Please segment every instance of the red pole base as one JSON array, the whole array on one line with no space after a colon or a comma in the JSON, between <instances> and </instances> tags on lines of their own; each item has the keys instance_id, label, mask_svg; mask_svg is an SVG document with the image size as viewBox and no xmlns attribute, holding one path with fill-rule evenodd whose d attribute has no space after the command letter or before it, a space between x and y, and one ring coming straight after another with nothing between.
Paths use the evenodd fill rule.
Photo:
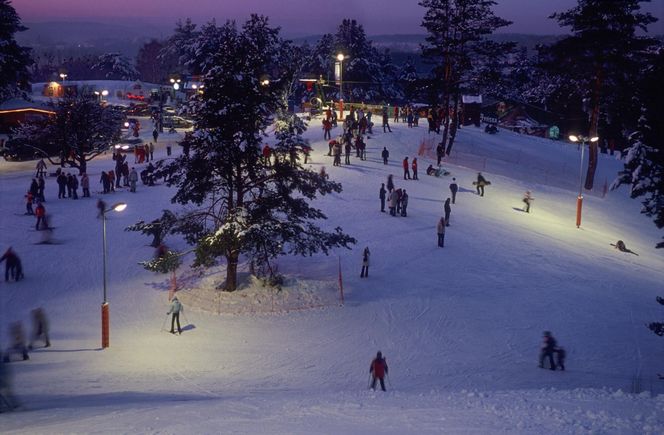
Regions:
<instances>
[{"instance_id":1,"label":"red pole base","mask_svg":"<svg viewBox=\"0 0 664 435\"><path fill-rule=\"evenodd\" d=\"M583 201L583 197L584 196L580 195L577 198L577 205L576 220L576 224L577 228L579 228L581 224L582 207Z\"/></svg>"},{"instance_id":2,"label":"red pole base","mask_svg":"<svg viewBox=\"0 0 664 435\"><path fill-rule=\"evenodd\" d=\"M102 321L102 348L108 348L109 346L110 331L109 324L109 303L103 303L101 307Z\"/></svg>"}]
</instances>

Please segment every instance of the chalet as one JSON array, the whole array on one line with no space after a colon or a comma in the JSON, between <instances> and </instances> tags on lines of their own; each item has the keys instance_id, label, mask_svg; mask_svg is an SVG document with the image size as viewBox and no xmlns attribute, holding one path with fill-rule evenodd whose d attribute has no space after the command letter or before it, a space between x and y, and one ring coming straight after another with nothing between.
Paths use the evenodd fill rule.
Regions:
<instances>
[{"instance_id":1,"label":"chalet","mask_svg":"<svg viewBox=\"0 0 664 435\"><path fill-rule=\"evenodd\" d=\"M0 132L5 133L9 133L11 129L17 127L21 124L27 122L32 122L55 114L52 108L45 103L37 102L32 102L20 99L10 99L0 104Z\"/></svg>"}]
</instances>

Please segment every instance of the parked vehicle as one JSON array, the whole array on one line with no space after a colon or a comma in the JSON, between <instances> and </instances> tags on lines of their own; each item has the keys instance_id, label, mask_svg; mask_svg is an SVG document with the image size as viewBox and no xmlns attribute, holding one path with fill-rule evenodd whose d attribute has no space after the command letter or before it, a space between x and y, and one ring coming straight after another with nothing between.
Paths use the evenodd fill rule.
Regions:
<instances>
[{"instance_id":1,"label":"parked vehicle","mask_svg":"<svg viewBox=\"0 0 664 435\"><path fill-rule=\"evenodd\" d=\"M28 143L26 139L17 138L6 141L2 147L0 147L0 154L6 161L21 161L38 159L42 155L37 148L42 149L41 147Z\"/></svg>"},{"instance_id":2,"label":"parked vehicle","mask_svg":"<svg viewBox=\"0 0 664 435\"><path fill-rule=\"evenodd\" d=\"M189 128L193 127L194 123L190 120L179 116L168 116L164 117L164 121L163 126L167 128Z\"/></svg>"}]
</instances>

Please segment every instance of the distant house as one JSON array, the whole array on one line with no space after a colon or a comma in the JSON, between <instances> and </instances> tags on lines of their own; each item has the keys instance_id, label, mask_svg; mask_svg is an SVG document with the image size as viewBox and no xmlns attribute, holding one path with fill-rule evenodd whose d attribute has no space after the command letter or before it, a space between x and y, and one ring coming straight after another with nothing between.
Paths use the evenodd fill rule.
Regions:
<instances>
[{"instance_id":1,"label":"distant house","mask_svg":"<svg viewBox=\"0 0 664 435\"><path fill-rule=\"evenodd\" d=\"M31 102L20 99L11 99L0 104L0 132L5 133L9 133L11 129L17 127L23 123L36 121L55 114L51 107L42 102Z\"/></svg>"},{"instance_id":2,"label":"distant house","mask_svg":"<svg viewBox=\"0 0 664 435\"><path fill-rule=\"evenodd\" d=\"M78 86L75 84L63 84L53 81L43 85L42 94L44 96L54 98L58 98L62 97L66 95L76 95L78 92Z\"/></svg>"}]
</instances>

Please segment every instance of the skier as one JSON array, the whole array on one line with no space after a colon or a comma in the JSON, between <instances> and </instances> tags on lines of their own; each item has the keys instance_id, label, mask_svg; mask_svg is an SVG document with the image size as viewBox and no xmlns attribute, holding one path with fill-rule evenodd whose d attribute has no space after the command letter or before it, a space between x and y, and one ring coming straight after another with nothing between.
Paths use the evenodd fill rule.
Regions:
<instances>
[{"instance_id":1,"label":"skier","mask_svg":"<svg viewBox=\"0 0 664 435\"><path fill-rule=\"evenodd\" d=\"M48 323L44 311L41 307L31 310L32 317L33 333L28 349L32 350L35 342L41 339L45 343L44 347L50 347L50 342L48 332Z\"/></svg>"},{"instance_id":2,"label":"skier","mask_svg":"<svg viewBox=\"0 0 664 435\"><path fill-rule=\"evenodd\" d=\"M37 206L35 210L35 215L37 219L35 227L35 230L39 231L40 229L40 225L41 223L42 227L47 227L45 219L45 208L42 203L38 201Z\"/></svg>"},{"instance_id":3,"label":"skier","mask_svg":"<svg viewBox=\"0 0 664 435\"><path fill-rule=\"evenodd\" d=\"M405 189L402 191L401 200L401 214L402 218L407 216L407 211L408 201L409 197Z\"/></svg>"},{"instance_id":4,"label":"skier","mask_svg":"<svg viewBox=\"0 0 664 435\"><path fill-rule=\"evenodd\" d=\"M417 170L418 166L417 162L417 158L415 157L413 160L411 165L413 173L413 180L418 180Z\"/></svg>"},{"instance_id":5,"label":"skier","mask_svg":"<svg viewBox=\"0 0 664 435\"><path fill-rule=\"evenodd\" d=\"M611 246L613 246L617 249L622 252L629 253L633 254L638 256L638 254L631 250L627 248L626 247L625 243L621 240L619 240L615 243L617 244L611 244Z\"/></svg>"},{"instance_id":6,"label":"skier","mask_svg":"<svg viewBox=\"0 0 664 435\"><path fill-rule=\"evenodd\" d=\"M10 361L11 355L14 353L20 354L24 361L29 359L28 352L27 348L25 344L25 334L21 322L15 322L10 325L10 335L12 344L7 350L4 356L3 360L5 363Z\"/></svg>"},{"instance_id":7,"label":"skier","mask_svg":"<svg viewBox=\"0 0 664 435\"><path fill-rule=\"evenodd\" d=\"M446 224L446 226L449 226L450 224L450 219L451 209L450 202L450 198L447 198L444 204L444 210L445 216L444 216Z\"/></svg>"},{"instance_id":8,"label":"skier","mask_svg":"<svg viewBox=\"0 0 664 435\"><path fill-rule=\"evenodd\" d=\"M0 263L6 260L5 269L5 281L9 281L10 277L16 281L20 280L23 276L20 258L16 254L10 246L5 253L0 258Z\"/></svg>"},{"instance_id":9,"label":"skier","mask_svg":"<svg viewBox=\"0 0 664 435\"><path fill-rule=\"evenodd\" d=\"M437 224L438 246L442 248L444 245L445 230L446 226L445 218L441 217Z\"/></svg>"},{"instance_id":10,"label":"skier","mask_svg":"<svg viewBox=\"0 0 664 435\"><path fill-rule=\"evenodd\" d=\"M369 371L372 376L371 390L375 390L377 380L380 381L382 391L386 391L384 380L385 377L388 373L388 368L385 357L383 359L382 353L378 351L375 359L371 363Z\"/></svg>"},{"instance_id":11,"label":"skier","mask_svg":"<svg viewBox=\"0 0 664 435\"><path fill-rule=\"evenodd\" d=\"M381 205L381 212L385 212L385 205L386 193L385 184L383 183L381 183L381 187L379 191L379 197Z\"/></svg>"},{"instance_id":12,"label":"skier","mask_svg":"<svg viewBox=\"0 0 664 435\"><path fill-rule=\"evenodd\" d=\"M361 277L368 277L368 273L370 256L370 252L368 246L364 249L363 253L363 257L361 273Z\"/></svg>"},{"instance_id":13,"label":"skier","mask_svg":"<svg viewBox=\"0 0 664 435\"><path fill-rule=\"evenodd\" d=\"M458 186L456 182L456 178L453 177L452 182L449 186L452 196L452 204L455 204L455 201L456 195L458 191Z\"/></svg>"},{"instance_id":14,"label":"skier","mask_svg":"<svg viewBox=\"0 0 664 435\"><path fill-rule=\"evenodd\" d=\"M557 343L554 337L552 336L550 331L543 331L543 341L540 354L539 361L539 368L544 368L544 359L548 357L550 364L550 370L556 370L556 365L553 356L554 351L557 346Z\"/></svg>"},{"instance_id":15,"label":"skier","mask_svg":"<svg viewBox=\"0 0 664 435\"><path fill-rule=\"evenodd\" d=\"M33 194L29 191L28 191L25 196L26 200L26 213L24 214L30 215L34 215L33 206L32 208L33 202Z\"/></svg>"},{"instance_id":16,"label":"skier","mask_svg":"<svg viewBox=\"0 0 664 435\"><path fill-rule=\"evenodd\" d=\"M478 195L482 196L483 198L484 194L484 186L488 185L489 183L483 176L481 172L478 172L476 184L476 188Z\"/></svg>"},{"instance_id":17,"label":"skier","mask_svg":"<svg viewBox=\"0 0 664 435\"><path fill-rule=\"evenodd\" d=\"M528 214L530 210L531 203L534 199L531 194L531 190L530 192L529 190L525 192L524 197L522 201L525 203L524 210Z\"/></svg>"},{"instance_id":18,"label":"skier","mask_svg":"<svg viewBox=\"0 0 664 435\"><path fill-rule=\"evenodd\" d=\"M409 180L411 179L409 167L408 157L405 157L402 163L403 168L404 172L404 180Z\"/></svg>"},{"instance_id":19,"label":"skier","mask_svg":"<svg viewBox=\"0 0 664 435\"><path fill-rule=\"evenodd\" d=\"M184 311L184 309L182 305L176 296L173 297L169 311L168 310L167 315L172 314L171 325L170 333L175 334L174 327L177 321L178 333L180 335L182 331L181 329L179 317L180 313Z\"/></svg>"},{"instance_id":20,"label":"skier","mask_svg":"<svg viewBox=\"0 0 664 435\"><path fill-rule=\"evenodd\" d=\"M46 170L47 166L44 161L43 159L40 159L36 166L36 177L40 177L41 176L46 175Z\"/></svg>"},{"instance_id":21,"label":"skier","mask_svg":"<svg viewBox=\"0 0 664 435\"><path fill-rule=\"evenodd\" d=\"M565 364L566 352L564 348L562 347L557 347L555 350L557 356L556 361L559 368L563 371L565 371Z\"/></svg>"},{"instance_id":22,"label":"skier","mask_svg":"<svg viewBox=\"0 0 664 435\"><path fill-rule=\"evenodd\" d=\"M136 193L136 186L138 179L138 174L135 168L133 166L129 174L130 190L130 192Z\"/></svg>"}]
</instances>

